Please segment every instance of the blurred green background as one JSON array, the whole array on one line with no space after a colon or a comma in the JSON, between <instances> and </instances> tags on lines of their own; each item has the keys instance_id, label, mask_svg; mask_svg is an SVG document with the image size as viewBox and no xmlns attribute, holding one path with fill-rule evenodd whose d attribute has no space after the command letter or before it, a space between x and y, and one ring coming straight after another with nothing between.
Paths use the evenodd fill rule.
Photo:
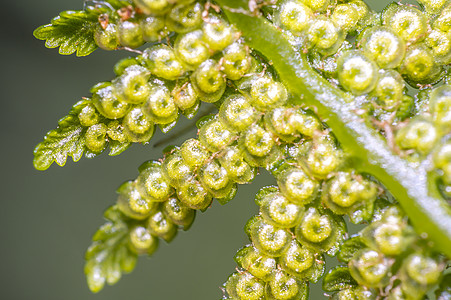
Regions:
<instances>
[{"instance_id":1,"label":"blurred green background","mask_svg":"<svg viewBox=\"0 0 451 300\"><path fill-rule=\"evenodd\" d=\"M135 145L117 158L104 154L94 159L83 159L75 165L70 159L64 169L54 165L45 172L35 171L32 164L33 150L47 132L55 127L58 119L67 114L71 106L83 96L88 96L90 87L100 81L109 80L113 77L112 66L120 58L129 54L98 50L88 57L60 56L55 49L46 49L43 42L35 39L31 34L35 28L48 22L62 10L82 9L83 0L2 1L0 56L2 61L1 84L2 113L1 122L2 196L0 214L1 299L13 300L94 299L98 300L149 299L220 299L223 293L219 288L236 266L233 260L234 253L248 241L242 229L246 220L258 211L252 197L260 187L275 182L265 173L250 185L240 187L237 197L225 207L216 203L205 213L198 214L195 223L188 232L181 232L170 245L162 243L159 250L150 258L142 257L134 271L112 287L108 286L98 294L93 294L88 290L83 273L83 255L95 230L103 223L102 212L116 201L115 190L123 181L137 177L137 167L146 160L160 158L163 145L158 147ZM196 132L192 123L182 117L182 122L169 135L189 125L193 129L169 143L178 145ZM151 143L159 142L163 136L158 130ZM315 291L310 299L320 299L323 292ZM376 5L379 9L390 1L376 0Z\"/></svg>"}]
</instances>

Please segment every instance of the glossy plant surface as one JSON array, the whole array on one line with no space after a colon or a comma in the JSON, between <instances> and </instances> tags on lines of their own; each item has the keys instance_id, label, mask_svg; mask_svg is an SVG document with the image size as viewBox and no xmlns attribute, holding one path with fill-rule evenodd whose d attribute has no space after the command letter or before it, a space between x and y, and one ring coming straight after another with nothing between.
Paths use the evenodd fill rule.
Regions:
<instances>
[{"instance_id":1,"label":"glossy plant surface","mask_svg":"<svg viewBox=\"0 0 451 300\"><path fill-rule=\"evenodd\" d=\"M89 288L94 292L117 282L123 274L134 270L139 255L152 255L161 243L171 243L180 229L189 230L199 211L207 213L215 200L223 206L235 197L240 184L249 184L265 168L278 183L261 189L254 198L260 213L251 217L244 227L250 241L234 256L239 268L224 283L224 299L308 299L309 285L322 279L323 290L333 299L422 299L435 290L437 297L445 297L449 283L446 270L451 256L451 88L446 70L451 60L451 4L446 1L420 1L419 6L392 2L380 12L373 11L364 1L288 0L267 2L235 0L210 2L187 0L109 0L85 5L84 11L67 11L33 32L51 48L58 47L61 54L88 55L96 49L129 51L132 56L120 60L114 67L115 77L92 86L89 97L82 98L35 149L34 168L45 171L54 162L63 167L69 155L76 162L84 155L90 159L108 150L110 155L118 155L135 143L150 144L157 125L164 134L174 128L181 116L197 119L198 135L179 145L165 148L161 159L147 161L140 166L136 179L125 182L117 189L118 199L103 215L107 221L95 234L85 256L85 272ZM197 118L200 105L213 107L214 113ZM359 233L352 235L348 232L348 224L361 224ZM326 264L326 256L338 258L338 265L332 268Z\"/></svg>"}]
</instances>

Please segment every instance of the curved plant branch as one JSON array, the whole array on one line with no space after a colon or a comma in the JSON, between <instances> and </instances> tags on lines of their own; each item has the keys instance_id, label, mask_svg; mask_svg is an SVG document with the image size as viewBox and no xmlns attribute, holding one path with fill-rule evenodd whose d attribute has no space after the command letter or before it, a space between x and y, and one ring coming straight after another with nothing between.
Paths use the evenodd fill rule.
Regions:
<instances>
[{"instance_id":1,"label":"curved plant branch","mask_svg":"<svg viewBox=\"0 0 451 300\"><path fill-rule=\"evenodd\" d=\"M353 111L352 97L346 93L334 87L311 68L304 56L296 52L280 31L263 18L254 16L252 12L248 10L248 2L243 0L216 0L223 8L228 18L242 33L250 47L264 55L277 71L281 79L292 93L298 97L300 102L315 109L320 117L324 120L333 131L344 149L348 153L356 169L373 175L385 186L400 203L416 228L419 234L425 235L432 240L437 248L451 258L451 212L448 204L438 195L428 190L428 174L425 166L415 167L393 153L381 136Z\"/></svg>"}]
</instances>

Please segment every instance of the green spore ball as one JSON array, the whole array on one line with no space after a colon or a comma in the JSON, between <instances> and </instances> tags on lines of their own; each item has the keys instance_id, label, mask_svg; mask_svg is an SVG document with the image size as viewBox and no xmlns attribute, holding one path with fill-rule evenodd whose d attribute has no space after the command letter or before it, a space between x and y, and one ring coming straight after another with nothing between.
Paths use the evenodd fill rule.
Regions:
<instances>
[{"instance_id":1,"label":"green spore ball","mask_svg":"<svg viewBox=\"0 0 451 300\"><path fill-rule=\"evenodd\" d=\"M185 141L181 146L179 152L181 156L188 165L194 168L197 168L203 165L211 155L211 154L202 144L199 140L191 138Z\"/></svg>"},{"instance_id":2,"label":"green spore ball","mask_svg":"<svg viewBox=\"0 0 451 300\"><path fill-rule=\"evenodd\" d=\"M299 120L297 120L297 114L296 109L283 107L279 107L272 110L265 114L264 119L266 128L267 128L281 139L288 142L292 142L300 136L296 130Z\"/></svg>"},{"instance_id":3,"label":"green spore ball","mask_svg":"<svg viewBox=\"0 0 451 300\"><path fill-rule=\"evenodd\" d=\"M187 82L175 87L171 93L173 97L175 103L178 108L183 111L199 106L199 101L198 94L195 90L191 82Z\"/></svg>"},{"instance_id":4,"label":"green spore ball","mask_svg":"<svg viewBox=\"0 0 451 300\"><path fill-rule=\"evenodd\" d=\"M338 59L337 64L338 78L341 85L347 90L356 95L360 95L371 92L376 86L378 78L378 67L374 61L358 50L348 50L341 55Z\"/></svg>"},{"instance_id":5,"label":"green spore ball","mask_svg":"<svg viewBox=\"0 0 451 300\"><path fill-rule=\"evenodd\" d=\"M425 40L425 44L431 49L435 59L438 63L443 64L447 64L451 63L451 36L446 32L438 30L432 30L427 36Z\"/></svg>"},{"instance_id":6,"label":"green spore ball","mask_svg":"<svg viewBox=\"0 0 451 300\"><path fill-rule=\"evenodd\" d=\"M451 29L451 5L447 5L433 22L432 24L432 28L435 29L440 30L444 32L449 32Z\"/></svg>"},{"instance_id":7,"label":"green spore ball","mask_svg":"<svg viewBox=\"0 0 451 300\"><path fill-rule=\"evenodd\" d=\"M161 238L167 242L171 242L177 233L177 228L173 222L165 215L160 211L156 211L150 215L147 224L149 232L153 235Z\"/></svg>"},{"instance_id":8,"label":"green spore ball","mask_svg":"<svg viewBox=\"0 0 451 300\"><path fill-rule=\"evenodd\" d=\"M212 200L212 196L209 193L203 186L200 182L194 179L188 179L180 184L177 189L177 197L183 204L192 209L197 209L204 210L208 208Z\"/></svg>"},{"instance_id":9,"label":"green spore ball","mask_svg":"<svg viewBox=\"0 0 451 300\"><path fill-rule=\"evenodd\" d=\"M357 175L354 175L350 173L340 172L326 184L326 186L322 195L324 204L333 212L340 215L345 214L350 214L360 207L365 206L372 205L377 195L377 188L375 184Z\"/></svg>"},{"instance_id":10,"label":"green spore ball","mask_svg":"<svg viewBox=\"0 0 451 300\"><path fill-rule=\"evenodd\" d=\"M139 168L140 172L139 176L137 178L136 186L141 195L147 198L151 201L161 202L166 201L170 194L171 195L173 191L169 181L164 174L161 167L161 163L154 161L150 161L145 163Z\"/></svg>"},{"instance_id":11,"label":"green spore ball","mask_svg":"<svg viewBox=\"0 0 451 300\"><path fill-rule=\"evenodd\" d=\"M365 248L355 253L349 264L349 269L353 278L361 285L372 288L378 288L386 286L389 283L391 275L391 269L393 262L393 260L388 259L385 255L369 248Z\"/></svg>"},{"instance_id":12,"label":"green spore ball","mask_svg":"<svg viewBox=\"0 0 451 300\"><path fill-rule=\"evenodd\" d=\"M142 107L143 112L145 113L150 120L157 124L168 124L177 120L178 118L179 112L174 100L171 95L169 89L165 85L155 84L150 85L150 91L146 101Z\"/></svg>"},{"instance_id":13,"label":"green spore ball","mask_svg":"<svg viewBox=\"0 0 451 300\"><path fill-rule=\"evenodd\" d=\"M434 83L440 79L442 71L442 67L438 65L434 56L430 48L423 44L417 44L408 48L404 59L400 67L400 73L406 76L409 83L415 87L416 84L425 84Z\"/></svg>"},{"instance_id":14,"label":"green spore ball","mask_svg":"<svg viewBox=\"0 0 451 300\"><path fill-rule=\"evenodd\" d=\"M162 166L162 169L165 175L170 181L171 186L177 187L193 176L193 170L189 164L185 161L178 151L175 151L164 159Z\"/></svg>"},{"instance_id":15,"label":"green spore ball","mask_svg":"<svg viewBox=\"0 0 451 300\"><path fill-rule=\"evenodd\" d=\"M306 282L300 281L286 273L278 269L273 275L267 285L266 291L266 295L268 300L293 300L297 299L304 300L308 299L308 295L309 291Z\"/></svg>"},{"instance_id":16,"label":"green spore ball","mask_svg":"<svg viewBox=\"0 0 451 300\"><path fill-rule=\"evenodd\" d=\"M431 92L429 103L429 109L432 115L433 121L441 131L445 134L449 132L451 127L451 85L442 85Z\"/></svg>"},{"instance_id":17,"label":"green spore ball","mask_svg":"<svg viewBox=\"0 0 451 300\"><path fill-rule=\"evenodd\" d=\"M236 299L238 296L236 290L236 285L239 279L240 275L240 273L238 272L234 272L228 277L227 281L223 285L226 292L229 297L227 298L225 298L226 296L224 295L224 299Z\"/></svg>"},{"instance_id":18,"label":"green spore ball","mask_svg":"<svg viewBox=\"0 0 451 300\"><path fill-rule=\"evenodd\" d=\"M132 48L136 48L144 44L142 28L138 20L128 19L120 22L117 28L117 34L118 40L121 46Z\"/></svg>"},{"instance_id":19,"label":"green spore ball","mask_svg":"<svg viewBox=\"0 0 451 300\"><path fill-rule=\"evenodd\" d=\"M224 149L221 153L219 160L221 164L226 170L230 178L235 182L239 184L243 184L248 183L252 181L256 175L256 169L250 166L244 159L243 150L236 146L229 146Z\"/></svg>"},{"instance_id":20,"label":"green spore ball","mask_svg":"<svg viewBox=\"0 0 451 300\"><path fill-rule=\"evenodd\" d=\"M266 166L274 161L278 157L273 157L272 153L277 151L277 147L274 134L263 127L257 124L252 126L247 130L239 141L239 145L244 148L247 162L254 166Z\"/></svg>"},{"instance_id":21,"label":"green spore ball","mask_svg":"<svg viewBox=\"0 0 451 300\"><path fill-rule=\"evenodd\" d=\"M288 97L287 91L283 84L280 83L267 76L256 78L256 80L252 83L250 94L251 96L250 100L252 106L261 111L266 111L274 108L278 106L282 105L287 101Z\"/></svg>"},{"instance_id":22,"label":"green spore ball","mask_svg":"<svg viewBox=\"0 0 451 300\"><path fill-rule=\"evenodd\" d=\"M287 30L294 35L300 36L304 31L308 27L310 19L313 17L313 13L309 7L296 0L288 0L282 2L278 8L277 15L277 22L279 26Z\"/></svg>"},{"instance_id":23,"label":"green spore ball","mask_svg":"<svg viewBox=\"0 0 451 300\"><path fill-rule=\"evenodd\" d=\"M265 283L259 280L255 277L249 273L245 272L240 274L239 278L236 284L236 293L239 298L237 299L250 300L261 300L265 299Z\"/></svg>"},{"instance_id":24,"label":"green spore ball","mask_svg":"<svg viewBox=\"0 0 451 300\"><path fill-rule=\"evenodd\" d=\"M122 124L124 128L124 132L125 132L129 140L133 142L140 142L145 143L149 141L153 135L155 128L154 124L143 112L140 107L136 107L129 112L127 114L124 118Z\"/></svg>"},{"instance_id":25,"label":"green spore ball","mask_svg":"<svg viewBox=\"0 0 451 300\"><path fill-rule=\"evenodd\" d=\"M279 259L279 263L282 269L289 274L300 280L307 280L315 282L324 274L325 266L325 261L316 256L316 253L303 246L295 240L291 242L290 246L282 255Z\"/></svg>"},{"instance_id":26,"label":"green spore ball","mask_svg":"<svg viewBox=\"0 0 451 300\"><path fill-rule=\"evenodd\" d=\"M229 178L226 170L221 166L217 160L213 160L208 162L200 168L199 175L200 181L205 188L211 193L213 197L218 198L222 198L228 195L233 185Z\"/></svg>"},{"instance_id":27,"label":"green spore ball","mask_svg":"<svg viewBox=\"0 0 451 300\"><path fill-rule=\"evenodd\" d=\"M448 142L441 144L438 148L434 153L433 155L433 159L434 167L441 171L441 176L443 180L447 185L451 184L451 143L449 140Z\"/></svg>"},{"instance_id":28,"label":"green spore ball","mask_svg":"<svg viewBox=\"0 0 451 300\"><path fill-rule=\"evenodd\" d=\"M296 239L303 245L314 251L319 253L328 252L331 256L335 255L338 250L342 238L339 226L330 213L322 213L312 206L302 215L301 223L295 228Z\"/></svg>"},{"instance_id":29,"label":"green spore ball","mask_svg":"<svg viewBox=\"0 0 451 300\"><path fill-rule=\"evenodd\" d=\"M323 16L318 16L310 22L308 29L306 29L307 46L313 49L323 55L327 56L335 53L342 44L345 38L345 34L343 30L336 24L328 18Z\"/></svg>"},{"instance_id":30,"label":"green spore ball","mask_svg":"<svg viewBox=\"0 0 451 300\"><path fill-rule=\"evenodd\" d=\"M203 34L201 30L196 30L183 35L179 35L176 39L174 49L177 57L185 63L192 70L196 69L199 65L210 57L209 49L203 41L202 38Z\"/></svg>"},{"instance_id":31,"label":"green spore ball","mask_svg":"<svg viewBox=\"0 0 451 300\"><path fill-rule=\"evenodd\" d=\"M259 252L255 247L251 246L247 246L239 250L235 256L235 259L240 266L248 272L254 276L266 282L277 268L277 262L275 258L265 255Z\"/></svg>"},{"instance_id":32,"label":"green spore ball","mask_svg":"<svg viewBox=\"0 0 451 300\"><path fill-rule=\"evenodd\" d=\"M170 31L174 31L180 33L184 33L189 32L200 27L203 22L202 15L204 9L201 3L194 2L192 3L184 3L176 4L166 16L166 26Z\"/></svg>"},{"instance_id":33,"label":"green spore ball","mask_svg":"<svg viewBox=\"0 0 451 300\"><path fill-rule=\"evenodd\" d=\"M250 236L253 243L256 248L262 253L268 256L274 257L278 257L282 255L284 251L288 248L291 242L292 238L291 233L286 229L281 228L267 223L261 219L257 219L251 226L250 231Z\"/></svg>"},{"instance_id":34,"label":"green spore ball","mask_svg":"<svg viewBox=\"0 0 451 300\"><path fill-rule=\"evenodd\" d=\"M330 299L333 300L376 300L378 296L378 292L374 289L369 289L365 287L359 286L352 288L344 289L334 294L333 295ZM396 300L405 299L403 298L390 298L394 295L396 288L390 291L390 295L385 299L387 300Z\"/></svg>"},{"instance_id":35,"label":"green spore ball","mask_svg":"<svg viewBox=\"0 0 451 300\"><path fill-rule=\"evenodd\" d=\"M111 119L118 119L123 117L130 111L131 105L127 103L120 101L116 95L115 89L111 82L103 82L96 85L91 89L92 94L92 102L98 111L105 117Z\"/></svg>"},{"instance_id":36,"label":"green spore ball","mask_svg":"<svg viewBox=\"0 0 451 300\"><path fill-rule=\"evenodd\" d=\"M438 138L437 131L433 123L425 119L419 118L415 118L410 121L407 125L399 130L396 134L395 140L398 146L402 149L412 149L423 155L427 154L434 147L435 143Z\"/></svg>"},{"instance_id":37,"label":"green spore ball","mask_svg":"<svg viewBox=\"0 0 451 300\"><path fill-rule=\"evenodd\" d=\"M319 187L319 182L309 177L302 168L297 168L293 167L288 169L281 173L277 179L278 185L282 194L291 202L300 205L304 205L308 204L314 200L317 194Z\"/></svg>"},{"instance_id":38,"label":"green spore ball","mask_svg":"<svg viewBox=\"0 0 451 300\"><path fill-rule=\"evenodd\" d=\"M223 56L221 62L222 70L227 77L232 80L239 80L250 70L252 66L252 62L251 57L249 54L249 49L240 42L235 42L230 45L223 50Z\"/></svg>"},{"instance_id":39,"label":"green spore ball","mask_svg":"<svg viewBox=\"0 0 451 300\"><path fill-rule=\"evenodd\" d=\"M148 82L150 77L150 72L145 68L141 66L135 64L128 67L124 70L123 74L112 81L114 88L115 95L117 96L120 101L133 104L139 104L145 101L149 97L151 88Z\"/></svg>"},{"instance_id":40,"label":"green spore ball","mask_svg":"<svg viewBox=\"0 0 451 300\"><path fill-rule=\"evenodd\" d=\"M317 12L325 10L330 4L330 0L300 0L300 2L301 2L312 9L313 11Z\"/></svg>"},{"instance_id":41,"label":"green spore ball","mask_svg":"<svg viewBox=\"0 0 451 300\"><path fill-rule=\"evenodd\" d=\"M355 9L358 15L359 22L364 24L360 24L362 25L367 25L371 23L372 22L366 23L361 21L369 21L365 19L370 19L369 15L373 14L372 13L372 12L368 6L364 1L360 0L352 0L350 1L346 1L347 3Z\"/></svg>"},{"instance_id":42,"label":"green spore ball","mask_svg":"<svg viewBox=\"0 0 451 300\"><path fill-rule=\"evenodd\" d=\"M107 132L107 127L104 123L101 123L90 126L87 130L85 136L85 144L88 149L92 152L95 153L99 153L103 151L107 146L108 145L108 141L106 136Z\"/></svg>"},{"instance_id":43,"label":"green spore ball","mask_svg":"<svg viewBox=\"0 0 451 300\"><path fill-rule=\"evenodd\" d=\"M366 29L358 39L358 43L365 54L379 65L379 67L389 69L398 67L403 59L406 51L406 46L404 41L394 30L389 27L383 26L374 26Z\"/></svg>"},{"instance_id":44,"label":"green spore ball","mask_svg":"<svg viewBox=\"0 0 451 300\"><path fill-rule=\"evenodd\" d=\"M131 228L129 233L128 240L129 249L133 252L139 255L145 254L150 255L154 253L158 249L159 242L158 238L152 235L146 227L137 225Z\"/></svg>"},{"instance_id":45,"label":"green spore ball","mask_svg":"<svg viewBox=\"0 0 451 300\"><path fill-rule=\"evenodd\" d=\"M209 19L203 23L202 28L203 34L203 38L205 42L212 51L221 51L234 42L236 38L236 34L232 26L230 25L224 20L219 17L214 15L210 15Z\"/></svg>"},{"instance_id":46,"label":"green spore ball","mask_svg":"<svg viewBox=\"0 0 451 300\"><path fill-rule=\"evenodd\" d=\"M198 136L199 140L202 144L208 151L215 152L219 151L223 149L232 142L234 137L231 131L227 129L227 128L218 118L214 118L203 125L199 130Z\"/></svg>"},{"instance_id":47,"label":"green spore ball","mask_svg":"<svg viewBox=\"0 0 451 300\"><path fill-rule=\"evenodd\" d=\"M238 272L232 274L229 278L225 284L225 289L227 293L231 298L229 299L254 300L262 300L266 299L265 294L265 282L262 281L255 277L251 274L247 272Z\"/></svg>"},{"instance_id":48,"label":"green spore ball","mask_svg":"<svg viewBox=\"0 0 451 300\"><path fill-rule=\"evenodd\" d=\"M140 25L142 32L142 37L145 42L156 42L162 37L165 26L164 17L160 16L149 15L151 16L146 16L141 19L140 20Z\"/></svg>"},{"instance_id":49,"label":"green spore ball","mask_svg":"<svg viewBox=\"0 0 451 300\"><path fill-rule=\"evenodd\" d=\"M399 73L393 70L384 70L379 70L379 75L377 84L372 93L372 95L376 96L376 107L380 107L387 111L394 111L400 106L404 96L405 85L404 81Z\"/></svg>"},{"instance_id":50,"label":"green spore ball","mask_svg":"<svg viewBox=\"0 0 451 300\"><path fill-rule=\"evenodd\" d=\"M403 260L403 264L401 267L400 275L401 283L401 288L406 295L419 295L423 296L430 288L439 283L444 268L444 264L439 262L439 260L422 253L413 253Z\"/></svg>"},{"instance_id":51,"label":"green spore ball","mask_svg":"<svg viewBox=\"0 0 451 300\"><path fill-rule=\"evenodd\" d=\"M412 242L412 238L414 233L413 229L409 226L398 215L392 215L390 210L388 210L379 221L373 223L369 226L365 227L360 233L366 244L372 248L382 253L387 256L396 256L402 254L409 246Z\"/></svg>"},{"instance_id":52,"label":"green spore ball","mask_svg":"<svg viewBox=\"0 0 451 300\"><path fill-rule=\"evenodd\" d=\"M226 86L226 80L224 74L222 73L220 65L216 61L212 59L208 59L201 64L193 73L191 76L192 83L201 100L205 102L212 103L218 101L224 93Z\"/></svg>"},{"instance_id":53,"label":"green spore ball","mask_svg":"<svg viewBox=\"0 0 451 300\"><path fill-rule=\"evenodd\" d=\"M162 44L157 44L145 49L141 58L140 58L149 70L153 74L164 79L170 80L174 80L180 77L185 73L185 69L182 63L178 58L172 48L166 45Z\"/></svg>"},{"instance_id":54,"label":"green spore ball","mask_svg":"<svg viewBox=\"0 0 451 300\"><path fill-rule=\"evenodd\" d=\"M120 46L119 41L117 37L117 25L113 23L109 23L104 30L100 24L99 24L96 29L94 34L94 38L95 42L101 49L108 50L115 50Z\"/></svg>"},{"instance_id":55,"label":"green spore ball","mask_svg":"<svg viewBox=\"0 0 451 300\"><path fill-rule=\"evenodd\" d=\"M427 12L430 13L436 13L443 9L447 3L449 1L445 0L418 0L418 2L422 4L426 9Z\"/></svg>"},{"instance_id":56,"label":"green spore ball","mask_svg":"<svg viewBox=\"0 0 451 300\"><path fill-rule=\"evenodd\" d=\"M401 5L394 3L385 9L382 15L382 21L383 25L387 26L394 30L404 41L410 44L418 41L424 38L428 29L428 24L426 16L422 12L416 8L411 6L405 5Z\"/></svg>"},{"instance_id":57,"label":"green spore ball","mask_svg":"<svg viewBox=\"0 0 451 300\"><path fill-rule=\"evenodd\" d=\"M344 4L340 4L336 6L331 16L331 20L340 27L343 31L348 32L355 30L358 22L359 22L360 16L357 10L353 5L348 3Z\"/></svg>"},{"instance_id":58,"label":"green spore ball","mask_svg":"<svg viewBox=\"0 0 451 300\"><path fill-rule=\"evenodd\" d=\"M158 202L153 202L143 197L139 192L136 187L136 182L132 181L128 181L120 186L118 189L119 196L117 200L117 204L120 211L125 215L130 218L137 220L143 220L149 217L150 214L158 208Z\"/></svg>"},{"instance_id":59,"label":"green spore ball","mask_svg":"<svg viewBox=\"0 0 451 300\"><path fill-rule=\"evenodd\" d=\"M129 67L133 65L137 65L139 64L138 60L134 57L128 57L120 60L115 64L113 68L114 72L117 76L120 76L125 73L125 70Z\"/></svg>"},{"instance_id":60,"label":"green spore ball","mask_svg":"<svg viewBox=\"0 0 451 300\"><path fill-rule=\"evenodd\" d=\"M260 208L260 213L264 220L268 223L278 227L287 228L292 228L299 224L301 220L302 215L304 211L304 207L289 202L282 194L278 193L270 193L264 197L261 201Z\"/></svg>"},{"instance_id":61,"label":"green spore ball","mask_svg":"<svg viewBox=\"0 0 451 300\"><path fill-rule=\"evenodd\" d=\"M109 138L110 138L121 143L124 143L128 141L127 135L125 134L124 129L122 125L118 120L115 120L108 123L107 133Z\"/></svg>"},{"instance_id":62,"label":"green spore ball","mask_svg":"<svg viewBox=\"0 0 451 300\"><path fill-rule=\"evenodd\" d=\"M236 132L240 132L246 130L249 126L255 122L259 116L256 110L250 103L248 98L240 94L236 94L228 97L221 105L219 112L219 118L222 124L226 125L231 131Z\"/></svg>"},{"instance_id":63,"label":"green spore ball","mask_svg":"<svg viewBox=\"0 0 451 300\"><path fill-rule=\"evenodd\" d=\"M321 132L323 126L322 125L320 120L314 115L310 113L303 111L299 109L294 111L292 118L293 125L296 131L297 132L305 137L313 137L317 133Z\"/></svg>"},{"instance_id":64,"label":"green spore ball","mask_svg":"<svg viewBox=\"0 0 451 300\"><path fill-rule=\"evenodd\" d=\"M179 226L183 227L184 230L188 230L192 224L195 218L196 211L184 205L180 200L175 197L171 197L163 203L162 207L162 211L166 217L170 219L173 223Z\"/></svg>"},{"instance_id":65,"label":"green spore ball","mask_svg":"<svg viewBox=\"0 0 451 300\"><path fill-rule=\"evenodd\" d=\"M100 116L95 107L92 103L88 103L85 107L82 108L78 115L78 118L82 126L88 127L96 124L99 123L101 117Z\"/></svg>"},{"instance_id":66,"label":"green spore ball","mask_svg":"<svg viewBox=\"0 0 451 300\"><path fill-rule=\"evenodd\" d=\"M173 1L165 0L133 0L133 2L141 11L147 15L163 15L167 13L171 9Z\"/></svg>"},{"instance_id":67,"label":"green spore ball","mask_svg":"<svg viewBox=\"0 0 451 300\"><path fill-rule=\"evenodd\" d=\"M330 136L324 135L315 139L312 144L306 143L306 147L303 151L299 151L298 161L306 166L311 175L316 178L326 178L330 173L334 171L339 167L342 162L342 151L336 147ZM302 152L307 151L307 154Z\"/></svg>"}]
</instances>

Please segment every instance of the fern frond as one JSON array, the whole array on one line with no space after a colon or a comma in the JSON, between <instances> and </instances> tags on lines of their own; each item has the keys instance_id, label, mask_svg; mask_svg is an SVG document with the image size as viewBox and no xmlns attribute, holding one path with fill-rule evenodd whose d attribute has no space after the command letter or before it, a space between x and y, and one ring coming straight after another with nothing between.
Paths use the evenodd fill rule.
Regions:
<instances>
[{"instance_id":1,"label":"fern frond","mask_svg":"<svg viewBox=\"0 0 451 300\"><path fill-rule=\"evenodd\" d=\"M75 52L77 56L87 56L97 49L97 46L94 40L94 32L98 21L97 19L100 12L96 13L93 11L74 11L70 10L62 12L58 16L51 20L50 24L43 25L36 29L33 33L36 38L46 41L45 46L48 48L54 48L59 47L59 53L63 55L69 55Z\"/></svg>"},{"instance_id":2,"label":"fern frond","mask_svg":"<svg viewBox=\"0 0 451 300\"><path fill-rule=\"evenodd\" d=\"M106 282L111 285L118 281L121 277L123 272L127 273L132 271L136 265L137 255L130 250L127 245L129 228L123 219L123 215L118 210L116 206L112 206L105 212L104 216L108 222L100 227L93 237L93 242L87 251L85 256L86 262L84 269L89 287L92 292L97 292L101 290Z\"/></svg>"}]
</instances>

